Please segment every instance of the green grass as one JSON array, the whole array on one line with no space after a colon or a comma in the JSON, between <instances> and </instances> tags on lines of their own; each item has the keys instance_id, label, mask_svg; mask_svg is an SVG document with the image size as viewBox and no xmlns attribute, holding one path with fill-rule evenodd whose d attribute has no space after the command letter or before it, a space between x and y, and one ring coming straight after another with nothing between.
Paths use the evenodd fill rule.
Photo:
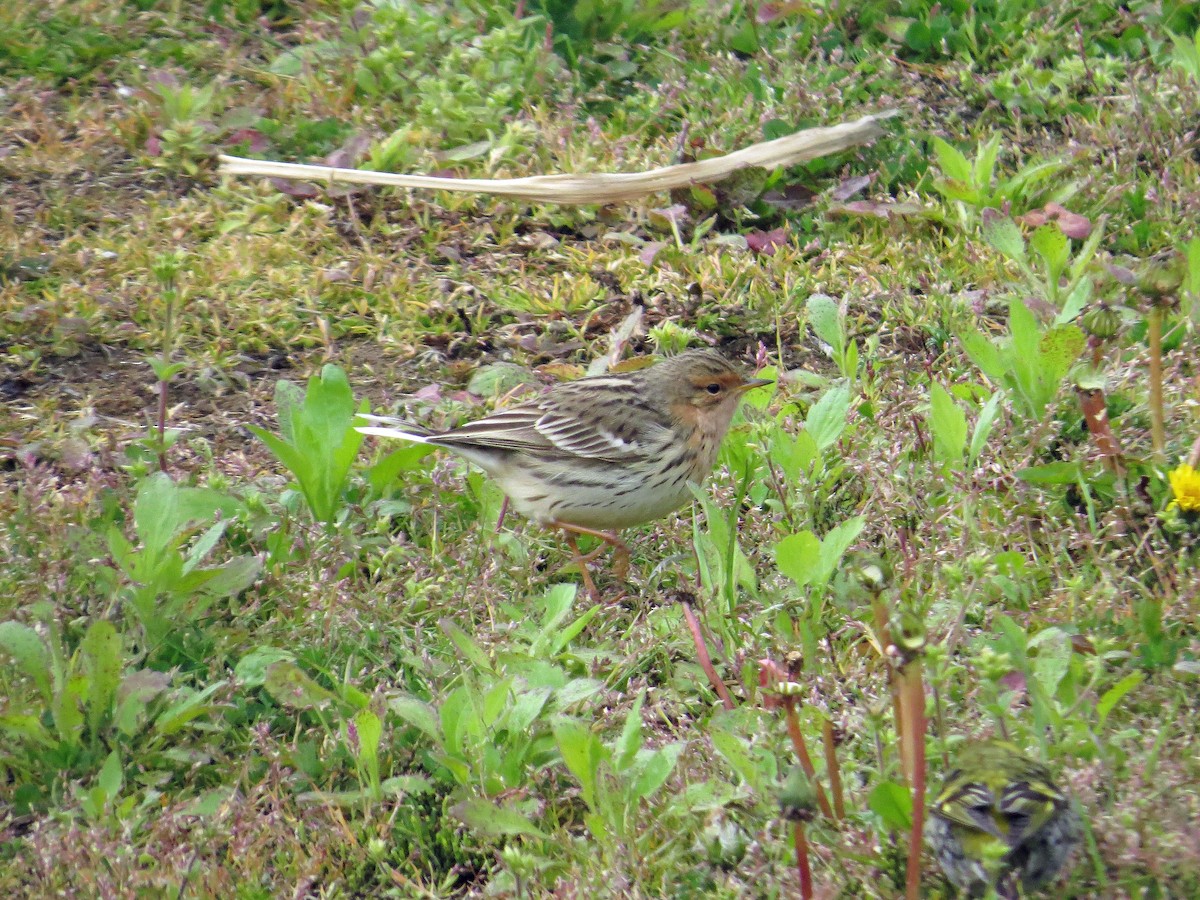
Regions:
<instances>
[{"instance_id":1,"label":"green grass","mask_svg":"<svg viewBox=\"0 0 1200 900\"><path fill-rule=\"evenodd\" d=\"M858 5L394 3L213 3L8 3L0 20L0 748L0 888L16 895L277 896L795 896L798 874L778 795L797 759L780 710L765 708L758 661L794 659L799 725L827 793L824 723L835 725L847 816L837 827L820 813L806 826L815 883L836 896L897 896L905 886L907 795L876 606L924 629L928 783L935 788L962 739L1002 731L1049 765L1090 826L1065 896L1189 896L1199 892L1195 681L1200 671L1197 516L1170 506L1169 474L1196 441L1200 255L1194 3L871 2ZM614 604L591 608L558 538L500 513L498 489L456 461L410 448L352 443L344 424L361 403L447 425L481 415L521 383L580 376L636 306L644 317L628 356L681 346L696 333L743 361L776 367L780 385L749 403L695 507L627 534L635 550L628 586L596 573ZM368 189L335 195L215 176L217 152L483 177L645 169L696 156L889 108L902 110L876 145L788 170L600 210ZM733 709L725 708L702 668L681 605L690 596ZM1105 408L1123 457L1114 473L1080 400ZM895 573L874 599L857 574L875 556ZM1163 400L1156 408L1150 368L1161 324ZM927 851L922 895L950 895ZM678 202L689 212L678 240L659 211ZM780 227L787 240L770 255L746 247Z\"/></svg>"}]
</instances>

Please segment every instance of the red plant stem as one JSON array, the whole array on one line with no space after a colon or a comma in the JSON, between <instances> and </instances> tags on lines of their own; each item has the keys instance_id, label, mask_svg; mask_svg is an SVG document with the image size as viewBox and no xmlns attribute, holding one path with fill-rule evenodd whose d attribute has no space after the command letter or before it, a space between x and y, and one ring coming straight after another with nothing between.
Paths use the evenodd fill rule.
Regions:
<instances>
[{"instance_id":1,"label":"red plant stem","mask_svg":"<svg viewBox=\"0 0 1200 900\"><path fill-rule=\"evenodd\" d=\"M784 697L785 716L789 735L796 751L799 762L803 771L815 788L817 802L823 814L830 819L834 819L833 811L823 788L816 779L815 769L807 749L803 735L800 729L798 717L795 708L795 699L790 697Z\"/></svg>"},{"instance_id":2,"label":"red plant stem","mask_svg":"<svg viewBox=\"0 0 1200 900\"><path fill-rule=\"evenodd\" d=\"M901 694L907 728L902 736L902 750L912 792L912 827L907 865L906 896L909 900L918 900L920 893L921 858L925 805L925 782L926 778L925 739L926 726L923 676L921 660L918 656L905 665L901 675Z\"/></svg>"},{"instance_id":3,"label":"red plant stem","mask_svg":"<svg viewBox=\"0 0 1200 900\"><path fill-rule=\"evenodd\" d=\"M727 688L716 672L713 666L702 635L699 623L689 603L681 601L681 606L695 645L698 661L717 694L721 699L726 710L733 710L736 706Z\"/></svg>"},{"instance_id":4,"label":"red plant stem","mask_svg":"<svg viewBox=\"0 0 1200 900\"><path fill-rule=\"evenodd\" d=\"M808 850L803 821L794 821L793 826L793 833L796 856L796 864L800 882L800 889L801 897L805 900L810 900L813 896L813 887L811 870L808 857Z\"/></svg>"},{"instance_id":5,"label":"red plant stem","mask_svg":"<svg viewBox=\"0 0 1200 900\"><path fill-rule=\"evenodd\" d=\"M833 804L836 818L839 822L845 818L844 794L840 774L840 769L837 758L833 723L826 718L823 725L823 746L827 772L833 797Z\"/></svg>"},{"instance_id":6,"label":"red plant stem","mask_svg":"<svg viewBox=\"0 0 1200 900\"><path fill-rule=\"evenodd\" d=\"M1118 440L1113 432L1107 414L1104 390L1077 387L1076 392L1089 431L1102 456L1106 469L1119 475L1123 474L1122 458L1123 454Z\"/></svg>"}]
</instances>

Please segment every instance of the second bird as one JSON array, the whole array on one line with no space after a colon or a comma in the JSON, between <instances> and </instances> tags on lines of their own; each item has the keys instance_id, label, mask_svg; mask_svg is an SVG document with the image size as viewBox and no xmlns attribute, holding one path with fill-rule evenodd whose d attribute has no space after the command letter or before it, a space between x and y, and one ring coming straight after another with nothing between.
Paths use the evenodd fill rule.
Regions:
<instances>
[{"instance_id":1,"label":"second bird","mask_svg":"<svg viewBox=\"0 0 1200 900\"><path fill-rule=\"evenodd\" d=\"M627 565L629 552L614 530L658 519L685 505L692 498L688 482L703 483L713 468L720 445L744 391L772 382L746 376L719 351L691 350L632 373L595 376L556 385L537 398L448 431L434 432L400 419L364 415L373 425L357 429L365 434L409 440L449 449L481 467L502 489L515 509L541 526L561 528L580 565L583 581L594 600L600 599L576 544L576 534L594 535L615 548L618 566Z\"/></svg>"}]
</instances>

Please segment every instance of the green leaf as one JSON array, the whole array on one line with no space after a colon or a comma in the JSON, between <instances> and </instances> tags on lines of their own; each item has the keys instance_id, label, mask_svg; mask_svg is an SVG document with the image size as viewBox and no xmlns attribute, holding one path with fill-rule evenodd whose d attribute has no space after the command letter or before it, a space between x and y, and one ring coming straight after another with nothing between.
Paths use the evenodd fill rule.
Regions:
<instances>
[{"instance_id":1,"label":"green leaf","mask_svg":"<svg viewBox=\"0 0 1200 900\"><path fill-rule=\"evenodd\" d=\"M719 728L714 728L709 736L713 746L748 787L756 792L761 792L763 784L763 774L748 748L744 738Z\"/></svg>"},{"instance_id":2,"label":"green leaf","mask_svg":"<svg viewBox=\"0 0 1200 900\"><path fill-rule=\"evenodd\" d=\"M819 556L818 580L816 584L823 585L829 581L845 553L860 533L865 525L865 516L856 516L831 529L821 541Z\"/></svg>"},{"instance_id":3,"label":"green leaf","mask_svg":"<svg viewBox=\"0 0 1200 900\"><path fill-rule=\"evenodd\" d=\"M409 725L415 727L431 739L439 744L442 740L442 732L437 714L432 706L414 697L408 696L393 697L388 702L388 708L395 713Z\"/></svg>"},{"instance_id":4,"label":"green leaf","mask_svg":"<svg viewBox=\"0 0 1200 900\"><path fill-rule=\"evenodd\" d=\"M56 734L61 742L71 747L78 747L84 723L84 701L87 689L87 678L81 674L72 674L56 687L56 691L52 699L51 712Z\"/></svg>"},{"instance_id":5,"label":"green leaf","mask_svg":"<svg viewBox=\"0 0 1200 900\"><path fill-rule=\"evenodd\" d=\"M1101 696L1096 706L1098 729L1103 728L1109 715L1122 699L1141 684L1145 677L1144 672L1136 671L1123 678Z\"/></svg>"},{"instance_id":6,"label":"green leaf","mask_svg":"<svg viewBox=\"0 0 1200 900\"><path fill-rule=\"evenodd\" d=\"M809 585L819 572L821 563L821 542L810 530L788 535L776 544L775 551L776 564L779 571L799 586Z\"/></svg>"},{"instance_id":7,"label":"green leaf","mask_svg":"<svg viewBox=\"0 0 1200 900\"><path fill-rule=\"evenodd\" d=\"M399 447L384 457L367 471L367 478L373 490L378 494L383 493L396 479L400 473L419 470L426 467L422 461L435 452L436 448L425 444L411 443L401 443Z\"/></svg>"},{"instance_id":8,"label":"green leaf","mask_svg":"<svg viewBox=\"0 0 1200 900\"><path fill-rule=\"evenodd\" d=\"M682 741L666 745L654 751L642 751L634 768L636 775L629 789L630 796L640 799L648 798L659 790L673 771L684 748Z\"/></svg>"},{"instance_id":9,"label":"green leaf","mask_svg":"<svg viewBox=\"0 0 1200 900\"><path fill-rule=\"evenodd\" d=\"M515 810L481 799L469 799L456 804L451 808L451 813L469 827L490 837L501 837L523 835L550 840L550 836L537 827L527 816Z\"/></svg>"},{"instance_id":10,"label":"green leaf","mask_svg":"<svg viewBox=\"0 0 1200 900\"><path fill-rule=\"evenodd\" d=\"M934 438L935 455L942 462L949 465L961 465L966 444L968 426L965 414L952 397L938 382L932 382L931 389L930 427Z\"/></svg>"},{"instance_id":11,"label":"green leaf","mask_svg":"<svg viewBox=\"0 0 1200 900\"><path fill-rule=\"evenodd\" d=\"M480 672L493 672L493 667L486 653L459 625L449 618L442 618L438 624L441 629L463 655L464 659Z\"/></svg>"},{"instance_id":12,"label":"green leaf","mask_svg":"<svg viewBox=\"0 0 1200 900\"><path fill-rule=\"evenodd\" d=\"M823 451L837 442L846 426L846 422L851 403L851 390L849 385L842 384L825 392L819 400L809 409L805 422L805 428L819 449Z\"/></svg>"},{"instance_id":13,"label":"green leaf","mask_svg":"<svg viewBox=\"0 0 1200 900\"><path fill-rule=\"evenodd\" d=\"M1069 671L1072 650L1069 638L1065 632L1055 627L1045 628L1031 639L1027 645L1031 650L1036 648L1037 652L1033 659L1033 672L1048 697L1053 697L1063 679Z\"/></svg>"},{"instance_id":14,"label":"green leaf","mask_svg":"<svg viewBox=\"0 0 1200 900\"><path fill-rule=\"evenodd\" d=\"M622 731L613 748L614 752L614 767L619 771L623 771L631 765L642 745L642 725L641 712L644 702L646 693L644 689L639 694L626 718Z\"/></svg>"},{"instance_id":15,"label":"green leaf","mask_svg":"<svg viewBox=\"0 0 1200 900\"><path fill-rule=\"evenodd\" d=\"M982 234L985 241L995 249L1008 258L1019 263L1023 267L1027 265L1027 257L1024 237L1015 222L1010 218L1000 215L986 217L982 226Z\"/></svg>"},{"instance_id":16,"label":"green leaf","mask_svg":"<svg viewBox=\"0 0 1200 900\"><path fill-rule=\"evenodd\" d=\"M52 694L51 681L51 664L50 655L43 641L34 628L14 621L6 621L0 624L0 651L11 657L21 672L33 682L41 695L44 702L49 702Z\"/></svg>"},{"instance_id":17,"label":"green leaf","mask_svg":"<svg viewBox=\"0 0 1200 900\"><path fill-rule=\"evenodd\" d=\"M316 710L339 702L337 696L316 682L290 660L280 660L269 665L266 670L263 687L272 698L285 707L302 710Z\"/></svg>"},{"instance_id":18,"label":"green leaf","mask_svg":"<svg viewBox=\"0 0 1200 900\"><path fill-rule=\"evenodd\" d=\"M995 172L995 165L1001 142L1001 135L997 132L985 143L979 146L977 150L972 175L974 185L982 191L988 190L992 183Z\"/></svg>"},{"instance_id":19,"label":"green leaf","mask_svg":"<svg viewBox=\"0 0 1200 900\"><path fill-rule=\"evenodd\" d=\"M376 760L383 733L382 723L378 715L369 709L360 709L352 720L357 731L359 747L358 758L362 761L371 761Z\"/></svg>"},{"instance_id":20,"label":"green leaf","mask_svg":"<svg viewBox=\"0 0 1200 900\"><path fill-rule=\"evenodd\" d=\"M1070 241L1057 224L1047 223L1035 229L1029 240L1030 246L1042 259L1048 269L1048 279L1053 293L1057 293L1058 280L1066 268L1070 258Z\"/></svg>"},{"instance_id":21,"label":"green leaf","mask_svg":"<svg viewBox=\"0 0 1200 900\"><path fill-rule=\"evenodd\" d=\"M599 740L585 724L571 720L562 720L553 727L554 736L565 764L580 783L582 796L589 809L595 809L598 784L599 765L605 756L605 749Z\"/></svg>"},{"instance_id":22,"label":"green leaf","mask_svg":"<svg viewBox=\"0 0 1200 900\"><path fill-rule=\"evenodd\" d=\"M991 397L980 411L975 427L972 432L968 455L968 461L972 466L978 462L1000 409L1001 394L998 390Z\"/></svg>"},{"instance_id":23,"label":"green leaf","mask_svg":"<svg viewBox=\"0 0 1200 900\"><path fill-rule=\"evenodd\" d=\"M241 658L235 667L234 672L235 676L239 682L246 687L255 688L260 687L265 683L267 670L274 663L282 661L295 661L295 656L290 651L268 646L260 646Z\"/></svg>"},{"instance_id":24,"label":"green leaf","mask_svg":"<svg viewBox=\"0 0 1200 900\"><path fill-rule=\"evenodd\" d=\"M887 781L879 784L872 790L868 798L868 806L881 820L886 828L892 831L907 832L911 829L912 815L912 799L908 790L897 782Z\"/></svg>"},{"instance_id":25,"label":"green leaf","mask_svg":"<svg viewBox=\"0 0 1200 900\"><path fill-rule=\"evenodd\" d=\"M997 384L1004 384L1007 373L1007 368L999 348L978 331L971 330L958 334L959 340L968 356L984 375Z\"/></svg>"},{"instance_id":26,"label":"green leaf","mask_svg":"<svg viewBox=\"0 0 1200 900\"><path fill-rule=\"evenodd\" d=\"M1060 325L1049 330L1039 341L1039 354L1045 378L1052 396L1086 345L1086 338L1081 329L1073 325Z\"/></svg>"},{"instance_id":27,"label":"green leaf","mask_svg":"<svg viewBox=\"0 0 1200 900\"><path fill-rule=\"evenodd\" d=\"M123 772L118 751L113 750L108 755L97 777L97 784L105 794L106 800L111 801L119 795L123 784Z\"/></svg>"},{"instance_id":28,"label":"green leaf","mask_svg":"<svg viewBox=\"0 0 1200 900\"><path fill-rule=\"evenodd\" d=\"M344 485L363 438L354 428L356 409L351 388L344 372L336 366L327 363L319 375L309 379L303 401L299 400L298 389L288 381L280 381L276 388L276 407L282 438L258 428L250 429L294 476L315 520L329 524L335 520L340 509ZM361 411L368 409L364 401Z\"/></svg>"},{"instance_id":29,"label":"green leaf","mask_svg":"<svg viewBox=\"0 0 1200 900\"><path fill-rule=\"evenodd\" d=\"M80 649L88 684L87 708L89 729L94 736L99 734L103 723L113 711L113 703L120 681L122 665L122 642L113 625L105 620L98 620L90 626L81 643Z\"/></svg>"},{"instance_id":30,"label":"green leaf","mask_svg":"<svg viewBox=\"0 0 1200 900\"><path fill-rule=\"evenodd\" d=\"M806 306L810 325L819 338L833 348L835 355L840 355L845 342L843 327L838 305L834 299L826 295L817 293L810 296L807 301Z\"/></svg>"},{"instance_id":31,"label":"green leaf","mask_svg":"<svg viewBox=\"0 0 1200 900\"><path fill-rule=\"evenodd\" d=\"M200 590L209 597L217 599L236 596L246 590L254 584L262 569L262 560L257 557L237 557L218 568L203 571L208 577Z\"/></svg>"},{"instance_id":32,"label":"green leaf","mask_svg":"<svg viewBox=\"0 0 1200 900\"><path fill-rule=\"evenodd\" d=\"M972 167L965 155L940 137L933 136L931 140L940 170L945 177L956 181L965 186L973 186L973 172Z\"/></svg>"},{"instance_id":33,"label":"green leaf","mask_svg":"<svg viewBox=\"0 0 1200 900\"><path fill-rule=\"evenodd\" d=\"M1052 485L1075 484L1083 477L1082 465L1076 461L1061 461L1024 468L1015 473L1018 478L1030 484L1048 484Z\"/></svg>"},{"instance_id":34,"label":"green leaf","mask_svg":"<svg viewBox=\"0 0 1200 900\"><path fill-rule=\"evenodd\" d=\"M190 722L214 710L214 706L208 702L215 694L228 688L227 682L220 680L199 691L183 690L181 698L166 709L155 719L154 730L163 735L173 735Z\"/></svg>"}]
</instances>

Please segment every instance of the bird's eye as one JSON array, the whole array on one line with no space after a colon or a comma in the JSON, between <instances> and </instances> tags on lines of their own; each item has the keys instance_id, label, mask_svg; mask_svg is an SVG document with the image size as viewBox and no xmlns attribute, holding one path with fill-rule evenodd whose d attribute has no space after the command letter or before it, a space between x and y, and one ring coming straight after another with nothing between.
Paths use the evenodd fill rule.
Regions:
<instances>
[{"instance_id":1,"label":"bird's eye","mask_svg":"<svg viewBox=\"0 0 1200 900\"><path fill-rule=\"evenodd\" d=\"M718 383L713 382L707 385L705 389L709 394L715 395L721 393L723 387Z\"/></svg>"}]
</instances>

